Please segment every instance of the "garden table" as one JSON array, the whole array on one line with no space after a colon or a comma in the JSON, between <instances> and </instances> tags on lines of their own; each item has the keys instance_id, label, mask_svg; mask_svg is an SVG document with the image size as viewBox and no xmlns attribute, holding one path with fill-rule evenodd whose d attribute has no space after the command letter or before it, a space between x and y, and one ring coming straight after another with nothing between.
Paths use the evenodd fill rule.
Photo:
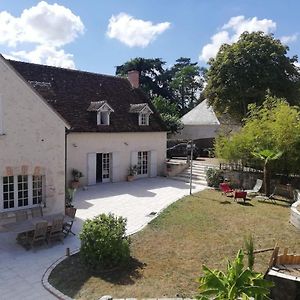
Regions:
<instances>
[{"instance_id":1,"label":"garden table","mask_svg":"<svg viewBox=\"0 0 300 300\"><path fill-rule=\"evenodd\" d=\"M51 227L53 219L61 218L62 217L64 218L64 222L69 222L73 220L71 217L61 214L51 214L53 215L48 215L40 217L36 217L31 219L26 220L12 223L7 223L9 224L2 225L7 231L16 233L20 233L27 232L35 230L35 225L39 222L43 221L47 221L48 222L48 226Z\"/></svg>"}]
</instances>

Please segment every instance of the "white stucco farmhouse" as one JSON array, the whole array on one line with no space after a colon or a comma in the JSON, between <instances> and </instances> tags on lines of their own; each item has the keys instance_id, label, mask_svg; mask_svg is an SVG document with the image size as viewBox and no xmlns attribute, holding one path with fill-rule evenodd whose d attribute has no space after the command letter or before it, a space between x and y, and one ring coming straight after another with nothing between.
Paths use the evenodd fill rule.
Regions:
<instances>
[{"instance_id":1,"label":"white stucco farmhouse","mask_svg":"<svg viewBox=\"0 0 300 300\"><path fill-rule=\"evenodd\" d=\"M128 78L123 78L93 73L14 61L9 61L10 65L31 85L33 89L70 124L70 128L66 130L66 169L67 185L71 180L72 169L77 169L83 173L84 177L80 179L82 185L92 185L101 183L122 181L126 179L130 166L137 166L137 177L154 177L163 173L164 169L166 153L166 128L157 112L147 97L139 88L139 74L135 71L130 72Z\"/></svg>"},{"instance_id":2,"label":"white stucco farmhouse","mask_svg":"<svg viewBox=\"0 0 300 300\"><path fill-rule=\"evenodd\" d=\"M8 221L16 210L25 209L40 205L44 206L44 213L56 213L64 211L65 189L65 128L70 127L67 123L14 69L0 54L0 217L0 224Z\"/></svg>"}]
</instances>

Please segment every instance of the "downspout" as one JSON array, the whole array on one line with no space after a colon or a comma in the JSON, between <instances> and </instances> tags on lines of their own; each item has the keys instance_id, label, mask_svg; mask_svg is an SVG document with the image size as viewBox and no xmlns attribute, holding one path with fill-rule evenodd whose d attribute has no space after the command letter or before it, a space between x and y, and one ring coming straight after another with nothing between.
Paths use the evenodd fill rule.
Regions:
<instances>
[{"instance_id":1,"label":"downspout","mask_svg":"<svg viewBox=\"0 0 300 300\"><path fill-rule=\"evenodd\" d=\"M67 128L65 131L65 191L66 191L68 187L67 182L67 152L68 148L67 147L68 143L67 142L67 135L68 135L70 131Z\"/></svg>"}]
</instances>

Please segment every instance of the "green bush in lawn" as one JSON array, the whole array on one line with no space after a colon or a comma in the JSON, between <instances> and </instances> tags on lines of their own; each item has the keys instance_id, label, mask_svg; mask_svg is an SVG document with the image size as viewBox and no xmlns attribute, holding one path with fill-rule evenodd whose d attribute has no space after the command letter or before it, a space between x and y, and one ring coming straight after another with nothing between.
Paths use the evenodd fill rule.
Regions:
<instances>
[{"instance_id":1,"label":"green bush in lawn","mask_svg":"<svg viewBox=\"0 0 300 300\"><path fill-rule=\"evenodd\" d=\"M206 171L206 178L208 186L218 188L220 183L224 181L223 173L221 170L213 168L208 168Z\"/></svg>"},{"instance_id":2,"label":"green bush in lawn","mask_svg":"<svg viewBox=\"0 0 300 300\"><path fill-rule=\"evenodd\" d=\"M93 269L105 269L119 266L123 266L127 264L130 257L129 238L125 236L127 219L121 217L117 217L112 214L102 214L91 219L86 220L83 225L83 228L80 234L81 245L80 252L81 260L89 267Z\"/></svg>"}]
</instances>

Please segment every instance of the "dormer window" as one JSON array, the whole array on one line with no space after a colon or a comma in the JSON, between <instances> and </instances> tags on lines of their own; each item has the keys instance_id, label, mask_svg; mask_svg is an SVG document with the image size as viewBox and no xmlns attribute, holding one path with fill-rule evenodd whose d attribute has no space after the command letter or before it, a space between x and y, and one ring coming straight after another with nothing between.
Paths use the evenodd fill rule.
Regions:
<instances>
[{"instance_id":1,"label":"dormer window","mask_svg":"<svg viewBox=\"0 0 300 300\"><path fill-rule=\"evenodd\" d=\"M148 126L149 124L149 118L150 116L153 112L150 108L147 103L142 103L140 104L131 104L130 107L130 113L134 113L138 114L138 122L139 126Z\"/></svg>"},{"instance_id":2,"label":"dormer window","mask_svg":"<svg viewBox=\"0 0 300 300\"><path fill-rule=\"evenodd\" d=\"M141 113L139 116L139 125L141 126L145 125L149 125L149 114Z\"/></svg>"},{"instance_id":3,"label":"dormer window","mask_svg":"<svg viewBox=\"0 0 300 300\"><path fill-rule=\"evenodd\" d=\"M99 101L97 102L91 102L89 107L88 107L87 111L93 112L97 112L97 125L110 125L110 113L114 111L110 105L105 101Z\"/></svg>"},{"instance_id":4,"label":"dormer window","mask_svg":"<svg viewBox=\"0 0 300 300\"><path fill-rule=\"evenodd\" d=\"M108 111L101 111L97 113L97 125L109 125L110 123L110 112Z\"/></svg>"}]
</instances>

